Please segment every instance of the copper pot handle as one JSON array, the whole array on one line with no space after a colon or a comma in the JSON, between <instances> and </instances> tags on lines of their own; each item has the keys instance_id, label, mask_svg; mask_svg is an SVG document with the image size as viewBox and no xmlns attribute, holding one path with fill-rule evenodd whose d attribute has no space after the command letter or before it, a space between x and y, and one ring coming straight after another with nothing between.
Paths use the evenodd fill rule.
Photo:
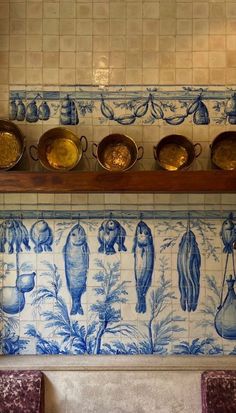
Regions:
<instances>
[{"instance_id":1,"label":"copper pot handle","mask_svg":"<svg viewBox=\"0 0 236 413\"><path fill-rule=\"evenodd\" d=\"M144 150L143 146L139 146L138 149L138 153L140 149L141 153L137 158L137 160L143 159L142 158L144 154Z\"/></svg>"},{"instance_id":2,"label":"copper pot handle","mask_svg":"<svg viewBox=\"0 0 236 413\"><path fill-rule=\"evenodd\" d=\"M33 151L34 149L37 153L38 155L38 147L35 145L31 145L29 148L29 152L31 157L34 161L38 161L39 160L38 156L36 157L34 156Z\"/></svg>"},{"instance_id":3,"label":"copper pot handle","mask_svg":"<svg viewBox=\"0 0 236 413\"><path fill-rule=\"evenodd\" d=\"M200 155L202 151L202 147L200 143L196 143L195 145L194 143L194 150L198 147L199 148L197 152L195 150L195 154L196 158L200 156L198 155Z\"/></svg>"},{"instance_id":4,"label":"copper pot handle","mask_svg":"<svg viewBox=\"0 0 236 413\"><path fill-rule=\"evenodd\" d=\"M153 150L154 159L157 161L157 156L156 152L157 146L155 146L154 145Z\"/></svg>"},{"instance_id":5,"label":"copper pot handle","mask_svg":"<svg viewBox=\"0 0 236 413\"><path fill-rule=\"evenodd\" d=\"M98 148L98 146L96 143L92 143L92 154L97 160L97 151L95 154L95 150L94 152L95 148Z\"/></svg>"},{"instance_id":6,"label":"copper pot handle","mask_svg":"<svg viewBox=\"0 0 236 413\"><path fill-rule=\"evenodd\" d=\"M87 151L88 147L88 143L87 139L83 134L80 138L80 140L81 144L84 139L84 149L83 147L83 143L82 146L82 151L83 153Z\"/></svg>"}]
</instances>

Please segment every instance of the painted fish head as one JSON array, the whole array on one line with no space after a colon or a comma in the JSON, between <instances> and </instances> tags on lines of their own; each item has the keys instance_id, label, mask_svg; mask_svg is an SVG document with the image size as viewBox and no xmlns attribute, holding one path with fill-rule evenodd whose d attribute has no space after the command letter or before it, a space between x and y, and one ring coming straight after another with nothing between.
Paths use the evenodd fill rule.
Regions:
<instances>
[{"instance_id":1,"label":"painted fish head","mask_svg":"<svg viewBox=\"0 0 236 413\"><path fill-rule=\"evenodd\" d=\"M140 222L137 227L136 232L137 242L139 246L145 246L151 243L152 243L152 236L150 228L143 222Z\"/></svg>"},{"instance_id":2,"label":"painted fish head","mask_svg":"<svg viewBox=\"0 0 236 413\"><path fill-rule=\"evenodd\" d=\"M69 239L73 246L79 246L83 244L86 240L86 234L84 229L81 225L77 224L79 225L74 226L70 232L69 235Z\"/></svg>"},{"instance_id":3,"label":"painted fish head","mask_svg":"<svg viewBox=\"0 0 236 413\"><path fill-rule=\"evenodd\" d=\"M7 220L3 223L5 227L6 228L14 228L14 224L13 220Z\"/></svg>"}]
</instances>

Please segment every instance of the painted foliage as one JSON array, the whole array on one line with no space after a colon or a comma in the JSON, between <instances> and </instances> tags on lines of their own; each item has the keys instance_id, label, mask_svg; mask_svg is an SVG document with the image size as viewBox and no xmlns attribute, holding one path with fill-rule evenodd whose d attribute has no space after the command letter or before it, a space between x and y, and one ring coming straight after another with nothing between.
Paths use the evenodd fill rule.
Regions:
<instances>
[{"instance_id":1,"label":"painted foliage","mask_svg":"<svg viewBox=\"0 0 236 413\"><path fill-rule=\"evenodd\" d=\"M22 211L20 218L16 210L6 213L2 211L0 215L0 314L1 318L0 341L1 354L167 354L209 355L222 354L236 354L236 295L234 290L235 276L235 213L218 211L179 211L171 213L167 211L144 211L140 214L134 211L111 211L107 217L100 211L90 211L89 218L86 212L78 211L74 213L46 211L40 216L34 211Z\"/></svg>"}]
</instances>

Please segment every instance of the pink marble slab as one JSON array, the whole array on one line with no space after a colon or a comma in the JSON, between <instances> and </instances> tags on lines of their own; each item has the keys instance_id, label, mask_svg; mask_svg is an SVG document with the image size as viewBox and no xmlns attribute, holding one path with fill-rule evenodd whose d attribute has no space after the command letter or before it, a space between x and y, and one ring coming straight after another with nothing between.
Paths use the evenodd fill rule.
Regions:
<instances>
[{"instance_id":1,"label":"pink marble slab","mask_svg":"<svg viewBox=\"0 0 236 413\"><path fill-rule=\"evenodd\" d=\"M0 413L44 413L44 395L43 374L39 371L30 371L26 370L22 371L15 370L0 371Z\"/></svg>"},{"instance_id":2,"label":"pink marble slab","mask_svg":"<svg viewBox=\"0 0 236 413\"><path fill-rule=\"evenodd\" d=\"M201 381L202 403L202 413L236 413L236 371L206 371L202 374Z\"/></svg>"}]
</instances>

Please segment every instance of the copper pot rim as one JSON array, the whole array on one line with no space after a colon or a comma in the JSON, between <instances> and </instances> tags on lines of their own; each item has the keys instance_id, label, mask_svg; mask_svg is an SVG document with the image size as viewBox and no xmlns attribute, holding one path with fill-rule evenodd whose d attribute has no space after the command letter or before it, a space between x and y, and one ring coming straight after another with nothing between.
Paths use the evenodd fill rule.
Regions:
<instances>
[{"instance_id":1,"label":"copper pot rim","mask_svg":"<svg viewBox=\"0 0 236 413\"><path fill-rule=\"evenodd\" d=\"M1 163L0 166L0 171L5 171L9 170L13 168L18 164L22 157L24 153L26 147L25 142L25 137L20 129L15 123L10 120L6 119L0 119L0 132L7 132L12 133L12 135L16 137L17 140L20 144L20 150L19 155L16 160L7 166L1 166Z\"/></svg>"}]
</instances>

